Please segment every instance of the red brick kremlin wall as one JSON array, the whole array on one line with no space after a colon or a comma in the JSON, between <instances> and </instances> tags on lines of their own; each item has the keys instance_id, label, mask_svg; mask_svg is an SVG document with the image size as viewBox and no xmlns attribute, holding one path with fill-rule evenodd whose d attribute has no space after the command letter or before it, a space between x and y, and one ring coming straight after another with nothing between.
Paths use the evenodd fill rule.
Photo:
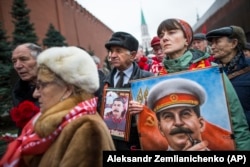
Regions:
<instances>
[{"instance_id":1,"label":"red brick kremlin wall","mask_svg":"<svg viewBox=\"0 0 250 167\"><path fill-rule=\"evenodd\" d=\"M29 15L30 17L30 22L34 23L34 27L37 35L39 38L39 43L42 47L42 40L44 39L50 23L52 23L56 29L60 31L62 35L66 38L68 45L81 46L88 50L91 49L101 60L103 64L104 57L108 54L104 46L105 42L109 39L113 32L113 31L75 1L73 0L24 0L28 7L31 11ZM13 20L11 14L13 0L0 0L0 22L2 22L3 28L7 33L10 38L8 39L11 40L12 38L12 33L14 30L14 25L11 20Z\"/></svg>"}]
</instances>

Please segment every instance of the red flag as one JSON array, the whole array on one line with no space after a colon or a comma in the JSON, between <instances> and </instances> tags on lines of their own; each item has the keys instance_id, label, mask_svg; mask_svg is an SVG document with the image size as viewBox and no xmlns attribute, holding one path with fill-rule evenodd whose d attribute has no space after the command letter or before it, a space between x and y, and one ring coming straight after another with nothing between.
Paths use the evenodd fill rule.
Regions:
<instances>
[{"instance_id":1,"label":"red flag","mask_svg":"<svg viewBox=\"0 0 250 167\"><path fill-rule=\"evenodd\" d=\"M203 25L202 28L201 32L205 34L207 33L207 29L206 25Z\"/></svg>"}]
</instances>

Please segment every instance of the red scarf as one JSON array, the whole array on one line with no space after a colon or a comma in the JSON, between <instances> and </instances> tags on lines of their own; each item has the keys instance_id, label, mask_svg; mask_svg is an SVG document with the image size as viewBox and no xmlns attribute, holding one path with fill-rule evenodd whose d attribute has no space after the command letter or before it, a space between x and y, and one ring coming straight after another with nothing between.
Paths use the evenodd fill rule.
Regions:
<instances>
[{"instance_id":1,"label":"red scarf","mask_svg":"<svg viewBox=\"0 0 250 167\"><path fill-rule=\"evenodd\" d=\"M158 73L162 70L163 67L164 69L162 61L157 58L158 57L153 57L152 60L153 60L152 63L150 70L150 72L157 74Z\"/></svg>"},{"instance_id":2,"label":"red scarf","mask_svg":"<svg viewBox=\"0 0 250 167\"><path fill-rule=\"evenodd\" d=\"M84 101L80 103L71 110L63 119L61 123L55 131L48 136L43 138L40 138L36 133L35 134L33 121L37 119L39 117L40 113L39 113L32 118L27 124L24 128L21 134L16 140L9 144L8 148L5 154L1 160L0 163L0 167L4 166L9 167L17 167L21 165L21 156L24 155L35 155L44 153L56 139L64 127L73 120L77 118L81 117L85 115L89 115L96 114L96 110L97 100L96 98L92 98L92 99Z\"/></svg>"}]
</instances>

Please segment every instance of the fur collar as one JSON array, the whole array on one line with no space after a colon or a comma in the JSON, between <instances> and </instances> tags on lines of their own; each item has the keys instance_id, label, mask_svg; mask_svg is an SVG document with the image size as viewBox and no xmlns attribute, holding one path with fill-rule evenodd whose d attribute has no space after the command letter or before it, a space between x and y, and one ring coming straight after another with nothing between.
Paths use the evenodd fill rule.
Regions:
<instances>
[{"instance_id":1,"label":"fur collar","mask_svg":"<svg viewBox=\"0 0 250 167\"><path fill-rule=\"evenodd\" d=\"M64 101L58 103L46 111L41 114L35 123L35 132L41 137L45 137L52 133L58 126L61 123L64 116L69 113L70 110L80 102L86 100L90 99L91 95L89 94L85 94L87 95L75 96L69 97L69 98L64 100Z\"/></svg>"}]
</instances>

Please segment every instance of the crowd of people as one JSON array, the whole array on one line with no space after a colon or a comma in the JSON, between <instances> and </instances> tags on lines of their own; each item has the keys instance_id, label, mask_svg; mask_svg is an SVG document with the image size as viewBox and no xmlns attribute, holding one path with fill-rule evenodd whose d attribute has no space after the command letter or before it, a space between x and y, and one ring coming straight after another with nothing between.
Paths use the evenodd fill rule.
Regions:
<instances>
[{"instance_id":1,"label":"crowd of people","mask_svg":"<svg viewBox=\"0 0 250 167\"><path fill-rule=\"evenodd\" d=\"M138 117L145 107L143 103L130 99L125 112L122 99L117 98L112 105L112 112L118 113L124 118L124 114L131 114L129 137L128 141L112 138L108 127L114 126L118 127L117 124L112 123L113 119L110 114L105 123L102 113L101 103L105 100L102 93L108 88L118 89L122 88L127 89L131 88L131 81L140 79L215 66L219 66L222 70L232 130L231 138L235 143L235 150L250 150L250 55L250 45L246 40L245 34L242 28L237 26L227 26L212 30L205 34L201 33L193 34L192 28L186 21L174 18L164 20L160 23L156 32L157 36L153 37L151 43L153 58L148 58L140 47L138 40L132 35L126 32L114 32L104 45L108 52L108 60L113 69L107 74L98 70L98 62L82 49L76 46L47 48L43 52L41 47L31 43L26 43L18 46L13 50L12 57L13 66L20 78L13 89L13 105L17 106L26 100L33 102L40 110L24 127L19 129L19 135L8 147L0 162L0 166L5 166L11 164L15 166L102 166L102 151L141 150L140 137L137 126ZM148 96L148 104L153 113L156 113L160 132L169 142L168 150L210 150L208 141L203 141L200 134L190 133L191 129L186 124L181 113L183 112L195 121L194 125L200 128L200 132L204 131L204 122L197 109L202 102L203 95L200 87L191 83L187 83L195 87L189 95L185 95L186 100L195 97L190 95L199 91L196 103L191 106L178 100L168 105L169 92L167 88L181 86L185 82L179 81L167 82L157 87L156 92L151 91ZM162 106L168 106L160 109L156 107L160 98ZM120 128L124 130L125 119L121 119L122 124ZM184 90L184 92L174 92L183 95L189 91ZM168 126L170 117L172 126ZM182 138L181 143L178 141Z\"/></svg>"}]
</instances>

